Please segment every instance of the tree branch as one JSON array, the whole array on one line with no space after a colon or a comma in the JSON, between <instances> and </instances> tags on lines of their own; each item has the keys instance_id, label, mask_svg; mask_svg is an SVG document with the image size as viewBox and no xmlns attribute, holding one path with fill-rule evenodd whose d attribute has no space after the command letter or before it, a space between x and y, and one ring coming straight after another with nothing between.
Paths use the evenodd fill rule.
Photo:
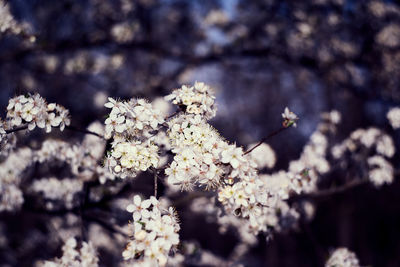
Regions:
<instances>
[{"instance_id":1,"label":"tree branch","mask_svg":"<svg viewBox=\"0 0 400 267\"><path fill-rule=\"evenodd\" d=\"M86 129L81 129L74 126L66 126L65 128L72 131L79 132L87 134L93 135L105 140L105 138L101 135L97 133L90 131Z\"/></svg>"},{"instance_id":2,"label":"tree branch","mask_svg":"<svg viewBox=\"0 0 400 267\"><path fill-rule=\"evenodd\" d=\"M345 192L352 189L366 184L369 183L369 179L356 179L358 180L354 180L351 182L342 186L328 189L310 193L306 194L302 194L293 196L289 199L294 201L306 199L313 199L327 197Z\"/></svg>"},{"instance_id":3,"label":"tree branch","mask_svg":"<svg viewBox=\"0 0 400 267\"><path fill-rule=\"evenodd\" d=\"M251 153L253 150L259 146L264 142L270 138L280 133L286 129L290 127L286 127L282 126L281 128L271 133L265 137L260 140L257 144L250 149L248 151L244 152L244 155Z\"/></svg>"}]
</instances>

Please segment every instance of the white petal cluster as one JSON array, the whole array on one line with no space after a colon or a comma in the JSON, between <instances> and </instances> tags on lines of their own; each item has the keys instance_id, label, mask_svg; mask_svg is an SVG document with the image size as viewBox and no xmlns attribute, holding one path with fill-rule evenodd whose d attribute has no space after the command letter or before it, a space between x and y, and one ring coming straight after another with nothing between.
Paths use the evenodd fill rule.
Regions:
<instances>
[{"instance_id":1,"label":"white petal cluster","mask_svg":"<svg viewBox=\"0 0 400 267\"><path fill-rule=\"evenodd\" d=\"M288 107L286 107L284 111L284 113L282 113L282 117L284 121L283 122L283 126L286 127L294 126L295 127L297 126L296 121L299 119L297 115L291 111L290 111Z\"/></svg>"},{"instance_id":2,"label":"white petal cluster","mask_svg":"<svg viewBox=\"0 0 400 267\"><path fill-rule=\"evenodd\" d=\"M15 133L7 133L7 130L10 129L9 123L8 121L4 121L0 119L0 157L6 157L10 154L9 153L13 151L16 145L17 138Z\"/></svg>"},{"instance_id":3,"label":"white petal cluster","mask_svg":"<svg viewBox=\"0 0 400 267\"><path fill-rule=\"evenodd\" d=\"M150 131L155 130L164 122L162 112L154 108L151 103L149 103L144 99L132 99L129 101L118 101L112 98L108 98L109 102L105 103L105 107L110 108L111 112L105 122L105 136L108 140L114 135L126 137L124 139L129 139L131 137L139 136Z\"/></svg>"},{"instance_id":4,"label":"white petal cluster","mask_svg":"<svg viewBox=\"0 0 400 267\"><path fill-rule=\"evenodd\" d=\"M274 167L276 162L276 155L274 151L268 144L264 143L262 143L262 144L255 148L250 154L251 158L254 160L257 165L257 168L260 169L266 168L270 168L270 169ZM250 149L256 145L257 144L252 144L248 146L248 149Z\"/></svg>"},{"instance_id":5,"label":"white petal cluster","mask_svg":"<svg viewBox=\"0 0 400 267\"><path fill-rule=\"evenodd\" d=\"M395 107L390 109L387 114L387 119L388 119L390 124L393 128L394 129L399 129L400 127L400 107Z\"/></svg>"},{"instance_id":6,"label":"white petal cluster","mask_svg":"<svg viewBox=\"0 0 400 267\"><path fill-rule=\"evenodd\" d=\"M14 34L19 34L23 31L23 27L15 20L10 11L10 9L8 3L2 0L0 0L0 34L8 31Z\"/></svg>"},{"instance_id":7,"label":"white petal cluster","mask_svg":"<svg viewBox=\"0 0 400 267\"><path fill-rule=\"evenodd\" d=\"M350 251L346 248L337 248L337 249L333 251L325 265L325 267L359 267L360 265L355 253L354 253Z\"/></svg>"},{"instance_id":8,"label":"white petal cluster","mask_svg":"<svg viewBox=\"0 0 400 267\"><path fill-rule=\"evenodd\" d=\"M394 171L392 166L384 157L377 155L368 158L368 164L370 168L369 174L369 178L372 183L377 187L381 186L386 183L387 184L389 184L393 182L394 176Z\"/></svg>"},{"instance_id":9,"label":"white petal cluster","mask_svg":"<svg viewBox=\"0 0 400 267\"><path fill-rule=\"evenodd\" d=\"M97 267L99 261L96 250L91 242L83 242L81 247L79 251L77 247L77 242L75 238L69 238L65 243L62 248L63 254L61 258L58 258L53 261L46 261L38 265L41 267L62 267L66 266L71 267Z\"/></svg>"},{"instance_id":10,"label":"white petal cluster","mask_svg":"<svg viewBox=\"0 0 400 267\"><path fill-rule=\"evenodd\" d=\"M167 133L170 140L173 154L175 152L174 160L165 171L168 178L168 183L174 185L179 185L182 190L191 190L196 182L208 189L215 188L220 184L220 180L225 171L226 166L222 165L222 149L227 147L228 145L218 134L215 129L208 124L198 115L192 115L184 114L175 118L168 122L169 129ZM228 151L223 159L228 163ZM239 161L233 161L236 167ZM240 160L241 154L238 156Z\"/></svg>"},{"instance_id":11,"label":"white petal cluster","mask_svg":"<svg viewBox=\"0 0 400 267\"><path fill-rule=\"evenodd\" d=\"M181 88L175 90L169 95L164 98L169 101L178 106L185 112L191 114L204 116L206 119L210 119L216 116L216 109L214 92L209 86L202 82L194 82L196 83L192 86L183 85Z\"/></svg>"},{"instance_id":12,"label":"white petal cluster","mask_svg":"<svg viewBox=\"0 0 400 267\"><path fill-rule=\"evenodd\" d=\"M27 124L30 131L37 127L45 129L47 133L51 132L52 127L58 127L62 131L70 124L69 111L60 105L54 103L48 104L39 94L29 95L30 96L21 95L10 99L7 108L7 120L9 120L12 128Z\"/></svg>"},{"instance_id":13,"label":"white petal cluster","mask_svg":"<svg viewBox=\"0 0 400 267\"><path fill-rule=\"evenodd\" d=\"M257 235L260 231L258 227L254 227L253 220L244 220L242 217L222 212L212 199L203 197L193 200L191 207L191 211L198 213L201 213L206 216L207 221L212 222L217 222L219 225L219 230L221 234L226 233L233 226L238 232L241 243L252 245L256 244L258 242ZM274 208L263 207L259 208L261 212L257 213L258 217L257 220L259 224L264 226L264 229L268 234L272 229L276 232L280 232L295 227L300 216L299 212L292 208L284 201L278 200L274 207ZM251 212L255 212L254 205L250 207Z\"/></svg>"},{"instance_id":14,"label":"white petal cluster","mask_svg":"<svg viewBox=\"0 0 400 267\"><path fill-rule=\"evenodd\" d=\"M135 177L139 171L145 171L151 167L157 167L159 159L158 151L158 147L149 141L142 142L138 141L131 141L129 142L123 142L115 144L109 155L105 160L105 164L109 169L113 173L123 178L128 176Z\"/></svg>"},{"instance_id":15,"label":"white petal cluster","mask_svg":"<svg viewBox=\"0 0 400 267\"><path fill-rule=\"evenodd\" d=\"M82 191L83 185L83 181L78 179L69 179L71 178L58 179L55 177L50 177L48 178L44 178L35 180L32 184L31 189L35 192L43 194L44 200L60 201L68 208L74 207L74 197L77 193ZM52 204L51 203L47 203L47 207L51 210Z\"/></svg>"},{"instance_id":16,"label":"white petal cluster","mask_svg":"<svg viewBox=\"0 0 400 267\"><path fill-rule=\"evenodd\" d=\"M7 134L4 127L4 123L0 118L0 151L1 149L6 142L7 138Z\"/></svg>"},{"instance_id":17,"label":"white petal cluster","mask_svg":"<svg viewBox=\"0 0 400 267\"><path fill-rule=\"evenodd\" d=\"M130 260L134 259L134 266L165 266L167 263L169 253L174 250L179 243L179 233L180 227L178 223L175 210L171 207L168 209L164 209L159 201L154 196L149 199L143 200L137 194L133 199L133 203L127 206L127 211L133 213L133 239L128 243L126 248L122 254L125 260Z\"/></svg>"},{"instance_id":18,"label":"white petal cluster","mask_svg":"<svg viewBox=\"0 0 400 267\"><path fill-rule=\"evenodd\" d=\"M353 153L361 146L371 149L375 148L377 153L390 158L395 154L395 147L392 138L379 129L371 127L367 129L358 129L352 132L349 138L345 139L341 144L337 145L332 148L332 153L334 157L338 159L342 157L346 151Z\"/></svg>"},{"instance_id":19,"label":"white petal cluster","mask_svg":"<svg viewBox=\"0 0 400 267\"><path fill-rule=\"evenodd\" d=\"M348 138L332 148L332 155L337 159L342 158L346 152L352 155L360 155L361 151L367 152L370 154L376 152L367 159L364 157L360 157L368 162L369 172L369 179L377 188L385 183L392 183L394 177L393 168L390 162L384 158L392 158L395 153L395 147L392 138L379 129L372 127L367 129L358 129L352 132Z\"/></svg>"},{"instance_id":20,"label":"white petal cluster","mask_svg":"<svg viewBox=\"0 0 400 267\"><path fill-rule=\"evenodd\" d=\"M108 108L111 108L111 112L105 122L105 137L109 138L113 137L112 148L105 160L105 166L114 174L122 178L129 176L134 177L141 171L145 171L151 167L157 167L159 162L158 148L150 138L155 136L150 132L157 131L160 125L164 123L162 112L153 108L152 104L143 99L132 99L128 102L124 101L119 101L109 98L109 102L104 105Z\"/></svg>"},{"instance_id":21,"label":"white petal cluster","mask_svg":"<svg viewBox=\"0 0 400 267\"><path fill-rule=\"evenodd\" d=\"M115 180L115 175L111 173L107 167L103 167L98 164L102 161L105 145L105 141L97 137L94 139L86 137L83 141L84 142L71 145L71 144L60 140L48 139L43 142L41 148L35 152L33 158L35 162L44 163L54 165L67 163L70 167L71 173L82 181L86 181L90 180L94 177L98 177L101 183L105 183L106 180Z\"/></svg>"},{"instance_id":22,"label":"white petal cluster","mask_svg":"<svg viewBox=\"0 0 400 267\"><path fill-rule=\"evenodd\" d=\"M304 147L299 159L290 162L289 167L290 176L292 177L292 181L298 184L297 188L293 188L297 193L304 192L310 192L316 190L316 183L318 179L318 174L322 174L327 173L330 169L330 165L326 158L326 153L328 146L328 142L326 136L318 130L312 134L308 143ZM300 175L307 171L307 175Z\"/></svg>"},{"instance_id":23,"label":"white petal cluster","mask_svg":"<svg viewBox=\"0 0 400 267\"><path fill-rule=\"evenodd\" d=\"M32 151L28 148L22 148L13 152L9 155L5 161L0 164L0 211L5 211L3 210L11 211L19 209L23 203L24 200L22 191L19 187L22 177L21 177L26 168L32 164Z\"/></svg>"},{"instance_id":24,"label":"white petal cluster","mask_svg":"<svg viewBox=\"0 0 400 267\"><path fill-rule=\"evenodd\" d=\"M316 130L312 134L309 140L303 149L299 159L290 162L288 171L286 174L290 181L290 189L299 194L302 192L311 192L315 190L319 175L327 173L331 168L329 163L326 158L327 154L327 150L329 146L327 137L326 136L327 133L336 131L336 124L340 122L340 113L336 111L330 111L332 112L323 113L322 116L323 121L319 123Z\"/></svg>"},{"instance_id":25,"label":"white petal cluster","mask_svg":"<svg viewBox=\"0 0 400 267\"><path fill-rule=\"evenodd\" d=\"M197 184L209 188L218 188L218 200L222 203L226 214L244 219L244 223L250 227L253 234L262 231L267 231L266 221L274 211L273 207L279 200L279 195L270 190L263 181L259 179L256 169L257 165L249 154L245 155L243 149L223 140L213 128L198 116L183 114L169 121L169 129L167 133L171 141L172 152L176 154L174 160L166 170L169 184L180 185L181 189L191 189Z\"/></svg>"}]
</instances>

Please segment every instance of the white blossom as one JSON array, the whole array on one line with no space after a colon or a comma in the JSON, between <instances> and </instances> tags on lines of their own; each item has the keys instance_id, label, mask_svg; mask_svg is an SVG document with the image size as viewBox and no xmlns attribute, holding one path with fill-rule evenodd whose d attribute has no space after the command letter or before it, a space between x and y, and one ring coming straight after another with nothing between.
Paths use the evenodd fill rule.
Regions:
<instances>
[{"instance_id":1,"label":"white blossom","mask_svg":"<svg viewBox=\"0 0 400 267\"><path fill-rule=\"evenodd\" d=\"M35 179L31 187L34 192L41 193L46 200L56 200L60 201L68 208L72 208L74 205L74 195L82 191L83 185L82 180L76 179L66 178L62 179L58 179L54 177L48 177L50 178ZM51 205L47 206L51 208Z\"/></svg>"},{"instance_id":2,"label":"white blossom","mask_svg":"<svg viewBox=\"0 0 400 267\"><path fill-rule=\"evenodd\" d=\"M143 135L150 131L155 130L164 122L161 111L154 108L151 103L149 103L144 99L132 99L129 101L118 101L112 98L109 98L109 102L105 103L105 107L112 109L109 115L105 122L106 126L105 133L105 137L108 139L116 135L121 135L128 139L132 137Z\"/></svg>"},{"instance_id":3,"label":"white blossom","mask_svg":"<svg viewBox=\"0 0 400 267\"><path fill-rule=\"evenodd\" d=\"M79 251L77 247L78 243L75 238L72 237L66 240L62 248L63 254L61 258L57 258L51 261L40 262L37 266L44 267L62 267L66 266L73 267L97 267L99 261L96 250L91 242L82 242L80 250Z\"/></svg>"},{"instance_id":4,"label":"white blossom","mask_svg":"<svg viewBox=\"0 0 400 267\"><path fill-rule=\"evenodd\" d=\"M339 267L337 266L344 267L359 267L360 265L355 253L354 253L350 251L346 248L338 248L332 252L328 260L325 265L325 267Z\"/></svg>"},{"instance_id":5,"label":"white blossom","mask_svg":"<svg viewBox=\"0 0 400 267\"><path fill-rule=\"evenodd\" d=\"M0 34L4 33L8 31L14 34L20 34L23 30L24 29L22 25L15 20L10 11L10 9L9 5L6 1L0 0Z\"/></svg>"},{"instance_id":6,"label":"white blossom","mask_svg":"<svg viewBox=\"0 0 400 267\"><path fill-rule=\"evenodd\" d=\"M297 126L296 121L299 119L296 114L291 111L290 111L288 107L286 107L284 111L284 113L282 113L282 118L284 119L283 124L284 127L288 127L292 126L296 127Z\"/></svg>"},{"instance_id":7,"label":"white blossom","mask_svg":"<svg viewBox=\"0 0 400 267\"><path fill-rule=\"evenodd\" d=\"M27 125L29 130L31 131L37 127L45 129L47 133L51 132L52 127L58 127L62 132L66 126L70 125L69 111L63 107L57 104L47 104L43 98L37 94L27 96L21 95L10 99L7 108L7 120L10 121L10 127L16 127L24 125Z\"/></svg>"},{"instance_id":8,"label":"white blossom","mask_svg":"<svg viewBox=\"0 0 400 267\"><path fill-rule=\"evenodd\" d=\"M387 114L387 119L388 119L390 123L394 130L395 129L399 129L400 127L400 107L394 107L389 110Z\"/></svg>"},{"instance_id":9,"label":"white blossom","mask_svg":"<svg viewBox=\"0 0 400 267\"><path fill-rule=\"evenodd\" d=\"M196 83L192 86L183 85L181 88L175 90L169 95L164 98L169 101L170 101L174 104L183 107L184 111L190 114L201 115L205 117L206 119L210 119L216 115L215 97L212 89L207 85L201 82L194 82Z\"/></svg>"},{"instance_id":10,"label":"white blossom","mask_svg":"<svg viewBox=\"0 0 400 267\"><path fill-rule=\"evenodd\" d=\"M394 173L392 165L386 160L381 156L376 155L369 158L368 159L368 164L370 168L369 174L369 178L372 183L377 187L382 186L384 183L389 184L393 182L394 177Z\"/></svg>"},{"instance_id":11,"label":"white blossom","mask_svg":"<svg viewBox=\"0 0 400 267\"><path fill-rule=\"evenodd\" d=\"M255 148L250 154L251 158L254 160L257 165L257 168L261 169L266 167L268 168L272 168L275 166L276 160L276 156L274 151L268 144L264 143L262 143L262 144ZM249 150L257 144L252 144L247 146Z\"/></svg>"},{"instance_id":12,"label":"white blossom","mask_svg":"<svg viewBox=\"0 0 400 267\"><path fill-rule=\"evenodd\" d=\"M142 143L139 141L131 141L129 142L123 142L115 144L109 155L106 160L106 165L112 173L123 178L130 176L134 177L137 173L141 171L145 171L151 167L157 167L159 159L158 151L158 147L149 141Z\"/></svg>"},{"instance_id":13,"label":"white blossom","mask_svg":"<svg viewBox=\"0 0 400 267\"><path fill-rule=\"evenodd\" d=\"M167 263L169 254L179 243L179 233L180 227L175 212L173 208L166 209L161 206L159 201L154 197L142 201L140 197L136 195L133 199L134 203L127 206L127 210L133 213L133 240L129 241L125 250L123 251L122 255L125 260L131 260L135 258L134 262L136 266L160 266L165 266Z\"/></svg>"}]
</instances>

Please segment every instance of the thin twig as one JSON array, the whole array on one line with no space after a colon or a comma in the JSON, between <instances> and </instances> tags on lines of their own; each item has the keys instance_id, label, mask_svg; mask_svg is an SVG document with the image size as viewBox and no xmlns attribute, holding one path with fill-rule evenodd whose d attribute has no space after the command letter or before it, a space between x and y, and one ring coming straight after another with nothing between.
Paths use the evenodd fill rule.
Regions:
<instances>
[{"instance_id":1,"label":"thin twig","mask_svg":"<svg viewBox=\"0 0 400 267\"><path fill-rule=\"evenodd\" d=\"M155 169L153 170L154 174L154 197L157 198L158 186L158 176L157 169Z\"/></svg>"},{"instance_id":2,"label":"thin twig","mask_svg":"<svg viewBox=\"0 0 400 267\"><path fill-rule=\"evenodd\" d=\"M84 213L89 199L90 191L90 185L89 183L85 183L84 185L82 197L79 211L81 222L81 236L82 240L87 241L87 236L85 227L84 216L85 216Z\"/></svg>"},{"instance_id":3,"label":"thin twig","mask_svg":"<svg viewBox=\"0 0 400 267\"><path fill-rule=\"evenodd\" d=\"M88 134L90 134L98 137L102 139L106 139L103 136L97 133L90 131L86 129L82 129L72 126L66 126L65 128L69 130L83 133Z\"/></svg>"},{"instance_id":4,"label":"thin twig","mask_svg":"<svg viewBox=\"0 0 400 267\"><path fill-rule=\"evenodd\" d=\"M129 237L128 235L121 230L115 227L111 224L109 224L106 222L94 216L85 215L85 219L86 219L89 221L95 222L95 223L99 224L99 225L113 233L117 233L127 238Z\"/></svg>"},{"instance_id":5,"label":"thin twig","mask_svg":"<svg viewBox=\"0 0 400 267\"><path fill-rule=\"evenodd\" d=\"M8 134L19 131L24 130L28 128L28 125L22 125L24 126L20 126L18 127L13 129L5 130L7 134Z\"/></svg>"},{"instance_id":6,"label":"thin twig","mask_svg":"<svg viewBox=\"0 0 400 267\"><path fill-rule=\"evenodd\" d=\"M369 183L369 179L359 179L351 182L342 186L319 191L307 194L296 195L292 197L291 196L291 200L297 200L313 198L318 198L327 197L345 192L356 187Z\"/></svg>"},{"instance_id":7,"label":"thin twig","mask_svg":"<svg viewBox=\"0 0 400 267\"><path fill-rule=\"evenodd\" d=\"M167 120L173 117L178 114L179 114L180 110L177 111L165 118L165 120Z\"/></svg>"},{"instance_id":8,"label":"thin twig","mask_svg":"<svg viewBox=\"0 0 400 267\"><path fill-rule=\"evenodd\" d=\"M271 133L267 136L263 138L253 147L244 153L244 155L245 155L251 152L256 148L262 144L264 142L270 138L278 134L288 128L290 127L286 127L282 126L281 128Z\"/></svg>"},{"instance_id":9,"label":"thin twig","mask_svg":"<svg viewBox=\"0 0 400 267\"><path fill-rule=\"evenodd\" d=\"M84 134L89 134L94 135L100 138L105 139L102 135L99 134L85 129L81 129L74 126L66 126L65 128L72 131L86 133ZM20 126L13 129L9 129L5 130L7 134L13 133L19 131L26 130L28 127L28 125L22 125L24 126Z\"/></svg>"}]
</instances>

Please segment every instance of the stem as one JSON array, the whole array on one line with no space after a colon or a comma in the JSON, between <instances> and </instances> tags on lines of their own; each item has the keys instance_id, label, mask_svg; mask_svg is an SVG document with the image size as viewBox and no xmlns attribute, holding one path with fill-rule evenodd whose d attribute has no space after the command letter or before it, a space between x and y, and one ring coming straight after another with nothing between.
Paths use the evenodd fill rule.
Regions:
<instances>
[{"instance_id":1,"label":"stem","mask_svg":"<svg viewBox=\"0 0 400 267\"><path fill-rule=\"evenodd\" d=\"M155 169L154 172L154 197L157 198L158 187L158 183L157 179L158 179L157 169Z\"/></svg>"},{"instance_id":2,"label":"stem","mask_svg":"<svg viewBox=\"0 0 400 267\"><path fill-rule=\"evenodd\" d=\"M97 133L84 129L80 129L76 127L72 126L66 126L65 128L72 131L86 133L84 134L89 134L94 135L100 138L104 139L105 138L101 135ZM28 125L22 125L24 126L15 127L17 128L5 130L7 134L13 133L18 131L25 130L28 128Z\"/></svg>"},{"instance_id":3,"label":"stem","mask_svg":"<svg viewBox=\"0 0 400 267\"><path fill-rule=\"evenodd\" d=\"M260 140L256 145L244 153L244 155L248 154L253 151L253 150L259 146L264 142L270 138L278 134L288 128L290 127L286 127L282 126L281 128L271 133L265 137Z\"/></svg>"},{"instance_id":4,"label":"stem","mask_svg":"<svg viewBox=\"0 0 400 267\"><path fill-rule=\"evenodd\" d=\"M27 129L29 127L26 125L22 125L24 126L20 126L18 127L13 129L5 130L7 134L8 134L19 131Z\"/></svg>"},{"instance_id":5,"label":"stem","mask_svg":"<svg viewBox=\"0 0 400 267\"><path fill-rule=\"evenodd\" d=\"M179 114L180 110L177 111L165 118L165 120L167 120L173 117L178 114Z\"/></svg>"},{"instance_id":6,"label":"stem","mask_svg":"<svg viewBox=\"0 0 400 267\"><path fill-rule=\"evenodd\" d=\"M90 184L85 182L83 190L84 194L82 194L82 197L79 211L80 215L81 223L81 234L82 240L87 241L87 235L86 231L85 226L84 214L87 203L89 199L90 191Z\"/></svg>"},{"instance_id":7,"label":"stem","mask_svg":"<svg viewBox=\"0 0 400 267\"><path fill-rule=\"evenodd\" d=\"M66 126L65 128L72 131L79 132L92 135L96 136L102 139L106 139L103 136L97 133L84 129L80 129L76 127L72 126Z\"/></svg>"},{"instance_id":8,"label":"stem","mask_svg":"<svg viewBox=\"0 0 400 267\"><path fill-rule=\"evenodd\" d=\"M98 224L112 233L118 233L126 238L130 237L128 235L118 228L114 227L114 225L108 223L102 220L97 217L93 216L85 215L85 219L89 220L90 221L94 222Z\"/></svg>"},{"instance_id":9,"label":"stem","mask_svg":"<svg viewBox=\"0 0 400 267\"><path fill-rule=\"evenodd\" d=\"M304 194L291 197L290 199L295 200L300 200L310 198L315 198L328 197L337 194L339 194L359 186L369 183L369 179L359 179L354 181L353 181L340 187L333 188L319 191L307 194Z\"/></svg>"}]
</instances>

